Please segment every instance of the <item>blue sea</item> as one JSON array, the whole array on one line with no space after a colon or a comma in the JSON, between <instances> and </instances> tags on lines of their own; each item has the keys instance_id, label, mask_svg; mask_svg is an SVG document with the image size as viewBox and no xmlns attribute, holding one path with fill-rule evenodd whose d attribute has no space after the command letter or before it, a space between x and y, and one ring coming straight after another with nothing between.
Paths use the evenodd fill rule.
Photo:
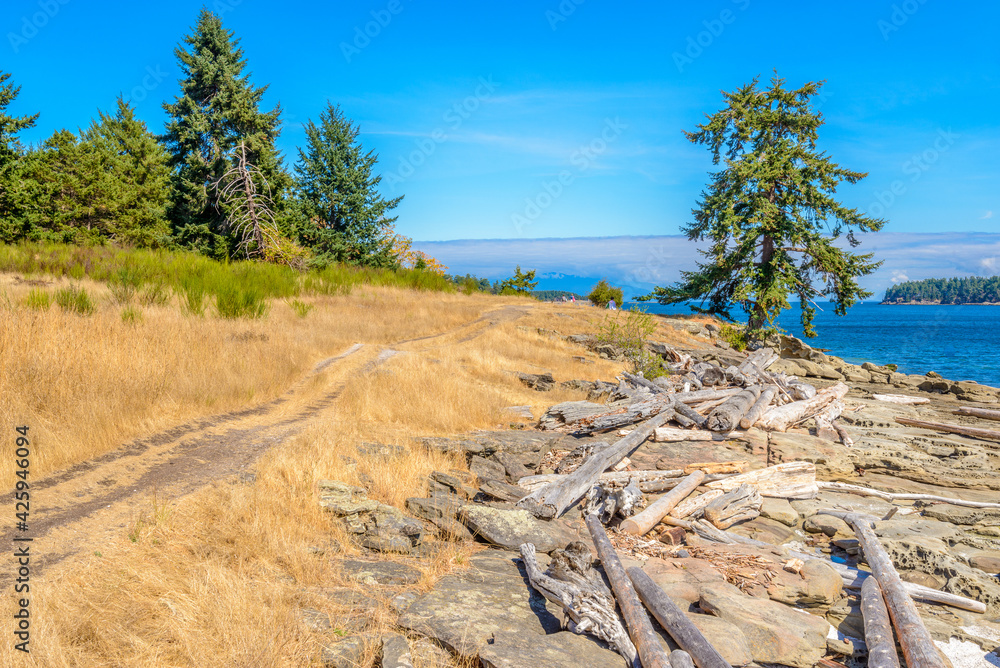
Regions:
<instances>
[{"instance_id":1,"label":"blue sea","mask_svg":"<svg viewBox=\"0 0 1000 668\"><path fill-rule=\"evenodd\" d=\"M789 334L801 338L811 346L825 349L851 363L897 364L901 373L922 374L933 370L950 380L970 380L1000 388L1000 306L970 305L932 306L886 305L863 303L850 308L844 317L836 317L831 304L820 303L814 322L818 336L812 340L803 338L797 304L782 313L778 325ZM662 314L691 314L686 305L662 305L652 302L626 305Z\"/></svg>"}]
</instances>

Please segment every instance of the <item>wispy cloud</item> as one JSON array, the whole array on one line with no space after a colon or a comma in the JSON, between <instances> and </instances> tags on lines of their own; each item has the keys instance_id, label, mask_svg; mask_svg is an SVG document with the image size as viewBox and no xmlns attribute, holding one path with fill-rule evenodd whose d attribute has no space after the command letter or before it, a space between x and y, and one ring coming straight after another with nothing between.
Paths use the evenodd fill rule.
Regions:
<instances>
[{"instance_id":1,"label":"wispy cloud","mask_svg":"<svg viewBox=\"0 0 1000 668\"><path fill-rule=\"evenodd\" d=\"M699 245L683 236L637 236L543 239L512 239L415 242L414 247L427 252L448 265L450 273L470 273L495 279L510 276L515 264L537 270L539 275L581 284L603 278L627 288L633 294L645 294L654 286L672 283L680 279L681 271L696 269ZM862 237L861 252L872 252L884 263L874 274L861 280L862 285L879 297L888 286L902 281L944 277L993 274L1000 269L1000 234L983 233L919 234L881 233Z\"/></svg>"},{"instance_id":2,"label":"wispy cloud","mask_svg":"<svg viewBox=\"0 0 1000 668\"><path fill-rule=\"evenodd\" d=\"M983 220L989 219L993 217L993 212L992 210L988 210L978 219Z\"/></svg>"}]
</instances>

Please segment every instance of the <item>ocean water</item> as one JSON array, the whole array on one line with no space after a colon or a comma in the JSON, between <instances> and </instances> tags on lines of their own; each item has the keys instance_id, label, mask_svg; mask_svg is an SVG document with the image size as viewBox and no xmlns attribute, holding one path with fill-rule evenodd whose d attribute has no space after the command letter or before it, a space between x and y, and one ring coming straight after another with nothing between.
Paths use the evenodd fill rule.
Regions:
<instances>
[{"instance_id":1,"label":"ocean water","mask_svg":"<svg viewBox=\"0 0 1000 668\"><path fill-rule=\"evenodd\" d=\"M830 304L818 303L822 311L817 311L814 322L818 337L806 340L802 335L797 304L782 314L778 323L788 334L802 338L811 346L825 349L851 363L897 364L901 373L918 374L934 371L951 380L970 380L1000 388L1000 306L970 305L927 306L887 305L864 303L852 307L843 318L836 316ZM686 305L663 305L648 302L628 305L661 314L691 314Z\"/></svg>"}]
</instances>

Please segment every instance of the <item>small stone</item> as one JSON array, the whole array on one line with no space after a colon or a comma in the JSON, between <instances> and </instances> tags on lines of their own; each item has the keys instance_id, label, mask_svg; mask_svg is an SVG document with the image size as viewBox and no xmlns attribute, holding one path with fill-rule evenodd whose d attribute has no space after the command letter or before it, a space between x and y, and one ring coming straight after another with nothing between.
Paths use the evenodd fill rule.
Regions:
<instances>
[{"instance_id":1,"label":"small stone","mask_svg":"<svg viewBox=\"0 0 1000 668\"><path fill-rule=\"evenodd\" d=\"M409 643L405 637L398 633L386 633L382 637L381 668L414 668L413 659Z\"/></svg>"},{"instance_id":2,"label":"small stone","mask_svg":"<svg viewBox=\"0 0 1000 668\"><path fill-rule=\"evenodd\" d=\"M791 505L788 500L779 498L764 497L760 511L762 517L774 520L790 527L795 526L799 519L799 515Z\"/></svg>"},{"instance_id":3,"label":"small stone","mask_svg":"<svg viewBox=\"0 0 1000 668\"><path fill-rule=\"evenodd\" d=\"M503 465L495 461L486 459L477 455L473 455L469 461L469 469L480 481L489 480L506 481L506 471Z\"/></svg>"},{"instance_id":4,"label":"small stone","mask_svg":"<svg viewBox=\"0 0 1000 668\"><path fill-rule=\"evenodd\" d=\"M809 533L821 533L829 537L833 537L839 535L846 537L854 535L854 532L848 524L842 519L828 515L817 514L806 519L803 525L803 529Z\"/></svg>"},{"instance_id":5,"label":"small stone","mask_svg":"<svg viewBox=\"0 0 1000 668\"><path fill-rule=\"evenodd\" d=\"M303 608L300 612L304 624L313 631L322 632L330 631L333 627L327 614L312 608Z\"/></svg>"},{"instance_id":6,"label":"small stone","mask_svg":"<svg viewBox=\"0 0 1000 668\"><path fill-rule=\"evenodd\" d=\"M402 614L413 602L417 597L417 593L406 591L390 599L389 604L398 614Z\"/></svg>"},{"instance_id":7,"label":"small stone","mask_svg":"<svg viewBox=\"0 0 1000 668\"><path fill-rule=\"evenodd\" d=\"M368 645L377 642L372 636L359 634L346 637L335 644L324 648L321 654L321 660L323 668L357 668L361 665Z\"/></svg>"},{"instance_id":8,"label":"small stone","mask_svg":"<svg viewBox=\"0 0 1000 668\"><path fill-rule=\"evenodd\" d=\"M394 585L401 585L416 584L420 580L422 575L420 571L413 567L405 564L389 561L382 561L372 562L356 560L344 560L341 564L343 572L353 579L369 584Z\"/></svg>"}]
</instances>

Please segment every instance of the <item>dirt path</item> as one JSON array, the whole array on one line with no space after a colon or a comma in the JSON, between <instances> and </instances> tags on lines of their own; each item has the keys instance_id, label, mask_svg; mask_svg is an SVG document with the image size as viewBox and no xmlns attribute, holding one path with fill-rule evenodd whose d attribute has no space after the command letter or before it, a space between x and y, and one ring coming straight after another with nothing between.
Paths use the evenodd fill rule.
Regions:
<instances>
[{"instance_id":1,"label":"dirt path","mask_svg":"<svg viewBox=\"0 0 1000 668\"><path fill-rule=\"evenodd\" d=\"M237 474L248 475L258 457L302 430L316 415L332 407L349 381L370 373L399 351L416 352L471 340L496 325L526 316L531 307L507 306L486 313L463 325L437 334L400 341L382 347L357 343L318 364L281 396L269 402L231 412L195 420L135 441L98 457L33 482L30 532L37 557L33 562L34 574L73 555L97 552L106 541L133 522L138 508L174 500L213 482ZM16 533L12 527L0 535L1 543L10 546ZM323 387L318 393L310 386L316 383ZM11 492L6 501L13 503Z\"/></svg>"}]
</instances>

